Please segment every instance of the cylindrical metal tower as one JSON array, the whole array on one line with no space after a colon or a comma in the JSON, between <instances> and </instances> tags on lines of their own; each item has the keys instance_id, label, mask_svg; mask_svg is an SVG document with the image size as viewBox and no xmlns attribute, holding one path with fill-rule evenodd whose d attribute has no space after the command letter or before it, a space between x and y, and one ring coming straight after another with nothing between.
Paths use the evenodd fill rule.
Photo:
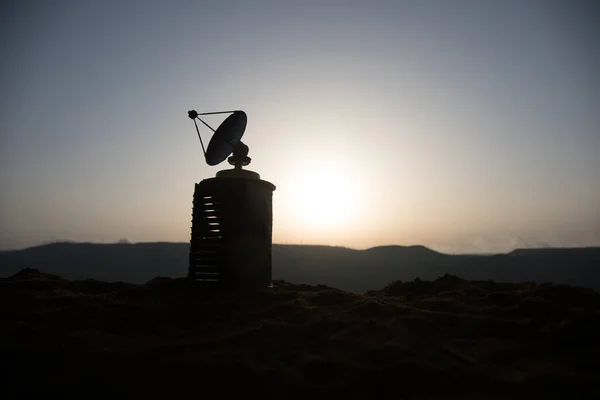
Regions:
<instances>
[{"instance_id":1,"label":"cylindrical metal tower","mask_svg":"<svg viewBox=\"0 0 600 400\"><path fill-rule=\"evenodd\" d=\"M271 183L260 179L257 173L236 168L217 173L217 177L203 180L195 185L193 204L188 279L196 281L200 281L213 285L223 285L228 287L265 288L272 283L272 197L275 186Z\"/></svg>"}]
</instances>

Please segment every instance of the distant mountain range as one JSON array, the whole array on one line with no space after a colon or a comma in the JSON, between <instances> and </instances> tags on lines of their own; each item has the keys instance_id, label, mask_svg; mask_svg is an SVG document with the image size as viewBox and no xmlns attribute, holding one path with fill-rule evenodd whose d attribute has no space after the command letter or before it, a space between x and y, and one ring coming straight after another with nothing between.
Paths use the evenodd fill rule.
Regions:
<instances>
[{"instance_id":1,"label":"distant mountain range","mask_svg":"<svg viewBox=\"0 0 600 400\"><path fill-rule=\"evenodd\" d=\"M353 292L364 292L368 290L379 289L396 280L408 281L417 278L432 280L447 273L473 280L492 280L502 282L551 282L588 287L600 292L600 247L569 248L519 249L506 254L488 255L450 255L437 252L422 246L386 246L357 250L340 247L303 245L273 245L273 278L290 282L314 285L321 284ZM164 242L131 244L127 243L108 244L70 243L55 243L18 250L0 252L0 277L7 277L27 267L33 268L71 280L89 279L143 283L157 276L184 277L187 273L189 244Z\"/></svg>"}]
</instances>

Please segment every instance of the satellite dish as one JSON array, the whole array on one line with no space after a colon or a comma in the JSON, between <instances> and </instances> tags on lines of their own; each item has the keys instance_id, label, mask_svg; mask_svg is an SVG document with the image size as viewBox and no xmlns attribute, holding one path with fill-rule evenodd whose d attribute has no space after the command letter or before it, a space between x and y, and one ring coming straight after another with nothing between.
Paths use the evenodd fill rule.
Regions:
<instances>
[{"instance_id":1,"label":"satellite dish","mask_svg":"<svg viewBox=\"0 0 600 400\"><path fill-rule=\"evenodd\" d=\"M236 148L240 142L245 130L247 122L247 116L245 112L241 111L234 111L231 115L224 120L215 132L208 145L205 156L207 164L211 166L217 165L226 159Z\"/></svg>"},{"instance_id":2,"label":"satellite dish","mask_svg":"<svg viewBox=\"0 0 600 400\"><path fill-rule=\"evenodd\" d=\"M215 166L229 157L233 152L233 156L228 159L229 164L239 167L250 164L251 159L247 156L249 147L240 141L245 131L247 123L247 116L245 112L239 110L233 111L229 111L202 113L198 113L194 110L190 110L187 115L194 120L196 128L204 153L207 164L211 166ZM224 114L222 113L232 113L220 125L216 130L215 130L198 116L201 115ZM196 122L196 118L200 121L214 132L205 152L204 147Z\"/></svg>"}]
</instances>

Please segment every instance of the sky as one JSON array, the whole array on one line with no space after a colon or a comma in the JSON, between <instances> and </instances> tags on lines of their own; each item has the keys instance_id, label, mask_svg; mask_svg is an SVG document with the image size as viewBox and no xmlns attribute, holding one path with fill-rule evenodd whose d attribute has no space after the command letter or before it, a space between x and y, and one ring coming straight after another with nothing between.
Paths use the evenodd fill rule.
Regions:
<instances>
[{"instance_id":1,"label":"sky","mask_svg":"<svg viewBox=\"0 0 600 400\"><path fill-rule=\"evenodd\" d=\"M276 186L273 199L273 243L326 244L360 249L381 245L423 245L449 253L505 252L517 247L600 246L600 8L595 1L472 0L356 1L153 1L111 0L2 1L0 20L0 249L16 249L59 240L106 242L189 241L194 184L230 167L226 162L211 168L205 163L198 138L187 111L244 110L249 118L243 141L250 147L251 169ZM205 118L213 126L218 126L224 115ZM205 128L200 132L206 144L212 133Z\"/></svg>"}]
</instances>

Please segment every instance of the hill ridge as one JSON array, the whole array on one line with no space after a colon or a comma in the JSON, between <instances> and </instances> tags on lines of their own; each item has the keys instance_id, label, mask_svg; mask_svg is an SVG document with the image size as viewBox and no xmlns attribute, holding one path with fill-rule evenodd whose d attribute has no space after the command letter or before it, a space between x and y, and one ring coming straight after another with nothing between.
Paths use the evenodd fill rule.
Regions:
<instances>
[{"instance_id":1,"label":"hill ridge","mask_svg":"<svg viewBox=\"0 0 600 400\"><path fill-rule=\"evenodd\" d=\"M274 244L272 248L273 278L308 284L324 284L359 293L379 288L393 280L433 279L448 273L467 279L513 282L522 281L562 283L588 287L600 291L600 247L539 249L525 249L505 254L483 255L464 255L440 253L421 245L407 246L378 246L363 250L321 245L296 245ZM6 277L26 267L34 268L70 279L92 279L138 283L145 282L155 276L182 277L187 275L189 244L181 242L89 243L58 242L17 250L0 252L0 277Z\"/></svg>"}]
</instances>

